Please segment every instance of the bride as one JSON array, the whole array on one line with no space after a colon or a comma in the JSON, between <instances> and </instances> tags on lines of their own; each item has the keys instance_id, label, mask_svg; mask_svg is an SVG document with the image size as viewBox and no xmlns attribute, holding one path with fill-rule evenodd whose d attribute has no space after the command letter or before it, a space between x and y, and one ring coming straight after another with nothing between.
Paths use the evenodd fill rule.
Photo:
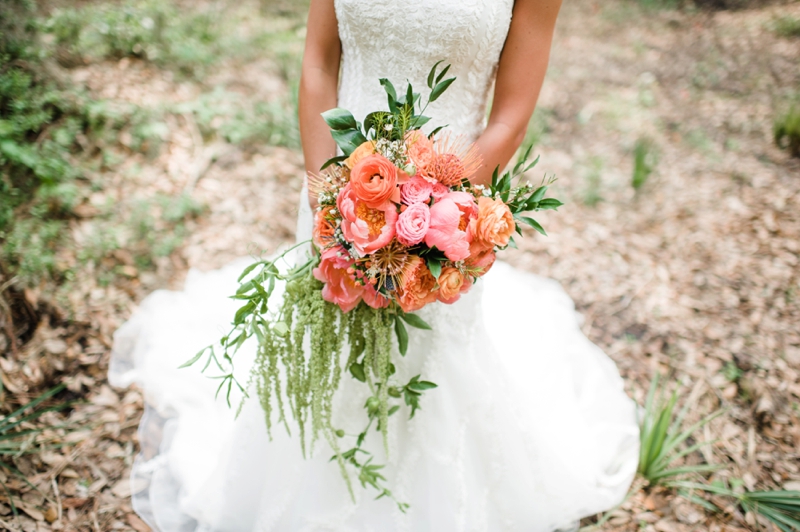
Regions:
<instances>
[{"instance_id":1,"label":"bride","mask_svg":"<svg viewBox=\"0 0 800 532\"><path fill-rule=\"evenodd\" d=\"M139 429L141 451L132 469L133 508L156 530L165 532L314 531L436 532L465 531L550 531L573 528L581 517L609 509L622 500L635 472L639 446L634 406L612 361L581 334L573 304L557 283L497 263L479 285L454 305L431 304L420 312L433 331L413 330L407 356L399 360L397 371L402 380L418 374L440 386L424 395L421 410L410 420L398 415L391 418L389 453L383 457L381 441L366 440L384 464L392 493L411 507L404 513L389 499L373 500L373 492L358 489L353 503L328 449L321 445L304 460L297 439L276 428L270 441L258 401L247 401L238 419L223 401L214 401L215 383L194 368L176 369L199 349L218 340L237 307L227 296L235 292L237 276L251 259L242 259L218 271L190 273L183 292L158 291L146 298L138 312L117 332L109 379L118 387L138 383L144 391L147 408ZM457 78L447 94L430 107L428 114L456 133L475 141L485 164L474 179L484 183L496 165L505 166L521 143L545 75L560 0L311 0L300 91L300 124L307 171L316 171L336 150L320 112L343 106L359 117L387 105L378 78L387 77L397 86L423 86L430 67L442 58ZM363 428L364 391L344 381L335 399L334 425L353 435ZM301 202L297 239L305 240L310 233L311 212L305 196ZM245 380L255 347L244 345L235 370ZM488 122L484 119L491 88L495 88Z\"/></svg>"}]
</instances>

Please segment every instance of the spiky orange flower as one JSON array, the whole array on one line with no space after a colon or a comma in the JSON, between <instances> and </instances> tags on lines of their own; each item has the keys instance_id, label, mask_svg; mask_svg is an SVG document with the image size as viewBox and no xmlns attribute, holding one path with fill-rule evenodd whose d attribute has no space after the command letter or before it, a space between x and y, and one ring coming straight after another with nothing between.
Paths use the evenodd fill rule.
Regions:
<instances>
[{"instance_id":1,"label":"spiky orange flower","mask_svg":"<svg viewBox=\"0 0 800 532\"><path fill-rule=\"evenodd\" d=\"M463 136L454 136L445 134L436 140L434 147L436 153L430 168L430 173L434 179L449 187L458 185L465 179L469 179L481 166L482 160L474 144L468 144Z\"/></svg>"},{"instance_id":2,"label":"spiky orange flower","mask_svg":"<svg viewBox=\"0 0 800 532\"><path fill-rule=\"evenodd\" d=\"M366 258L370 263L368 272L370 276L378 279L378 286L387 286L391 291L400 285L401 277L410 259L407 248L394 239L391 243L379 249Z\"/></svg>"},{"instance_id":3,"label":"spiky orange flower","mask_svg":"<svg viewBox=\"0 0 800 532\"><path fill-rule=\"evenodd\" d=\"M335 202L336 197L340 189L344 187L349 180L349 169L335 165L331 165L319 174L308 172L308 186L309 192L320 200L320 203Z\"/></svg>"}]
</instances>

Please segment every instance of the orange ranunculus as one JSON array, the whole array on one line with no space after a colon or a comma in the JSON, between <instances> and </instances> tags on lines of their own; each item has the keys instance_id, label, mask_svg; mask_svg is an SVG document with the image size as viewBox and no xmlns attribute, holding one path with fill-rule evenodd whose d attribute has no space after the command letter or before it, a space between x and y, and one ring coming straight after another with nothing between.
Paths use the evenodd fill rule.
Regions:
<instances>
[{"instance_id":1,"label":"orange ranunculus","mask_svg":"<svg viewBox=\"0 0 800 532\"><path fill-rule=\"evenodd\" d=\"M421 130L411 130L406 133L405 140L408 156L411 162L416 168L418 176L429 177L429 170L434 160L435 154L433 143Z\"/></svg>"},{"instance_id":2,"label":"orange ranunculus","mask_svg":"<svg viewBox=\"0 0 800 532\"><path fill-rule=\"evenodd\" d=\"M509 240L515 229L515 224L512 213L506 204L499 198L494 200L487 197L480 197L478 201L478 217L470 221L469 232L472 242L483 248L503 247L508 245Z\"/></svg>"},{"instance_id":3,"label":"orange ranunculus","mask_svg":"<svg viewBox=\"0 0 800 532\"><path fill-rule=\"evenodd\" d=\"M376 142L374 141L367 141L358 146L344 162L344 165L351 169L359 162L366 157L375 153L375 148Z\"/></svg>"},{"instance_id":4,"label":"orange ranunculus","mask_svg":"<svg viewBox=\"0 0 800 532\"><path fill-rule=\"evenodd\" d=\"M321 250L325 248L334 242L335 225L330 219L333 208L332 206L326 206L315 213L315 218L313 232L313 243Z\"/></svg>"},{"instance_id":5,"label":"orange ranunculus","mask_svg":"<svg viewBox=\"0 0 800 532\"><path fill-rule=\"evenodd\" d=\"M402 275L401 285L398 290L398 302L404 312L412 312L420 309L429 303L435 302L437 297L436 290L436 280L431 273L423 259L418 256L413 256L408 263Z\"/></svg>"},{"instance_id":6,"label":"orange ranunculus","mask_svg":"<svg viewBox=\"0 0 800 532\"><path fill-rule=\"evenodd\" d=\"M438 300L447 304L451 304L458 300L462 294L469 290L472 284L471 278L464 276L457 268L449 267L444 267L438 279L439 288L438 295Z\"/></svg>"},{"instance_id":7,"label":"orange ranunculus","mask_svg":"<svg viewBox=\"0 0 800 532\"><path fill-rule=\"evenodd\" d=\"M379 154L372 154L363 158L352 168L350 178L350 185L358 198L372 208L377 208L397 194L399 201L399 192L397 188L398 178L398 170L391 161Z\"/></svg>"}]
</instances>

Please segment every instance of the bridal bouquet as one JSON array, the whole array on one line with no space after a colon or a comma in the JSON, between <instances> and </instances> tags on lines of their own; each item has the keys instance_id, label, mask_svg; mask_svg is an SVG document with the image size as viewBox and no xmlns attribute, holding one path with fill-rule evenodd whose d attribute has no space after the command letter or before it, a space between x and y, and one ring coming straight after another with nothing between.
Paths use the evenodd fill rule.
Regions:
<instances>
[{"instance_id":1,"label":"bridal bouquet","mask_svg":"<svg viewBox=\"0 0 800 532\"><path fill-rule=\"evenodd\" d=\"M521 234L523 224L545 234L538 222L522 213L560 207L561 201L544 197L551 180L539 186L513 182L539 161L528 162L530 147L512 170L501 176L496 168L489 186L472 184L470 179L482 164L475 146L438 128L426 135L421 128L431 119L424 115L427 105L439 98L456 78L445 78L450 66L438 71L439 62L431 70L426 83L430 91L424 108L410 84L400 97L388 79L379 80L387 94L389 111L370 112L360 124L349 111L336 108L322 114L343 154L325 162L318 175L309 177L309 188L317 197L311 252L305 260L289 261L289 253L309 243L301 243L273 259L256 261L242 273L235 299L244 301L233 320L232 331L215 346L208 346L185 365L193 364L207 354L206 369L213 363L222 371L220 391L237 385L245 395L254 387L264 411L269 431L274 417L289 430L287 410L297 424L303 453L321 436L329 443L352 496L350 469L356 470L360 484L375 487L381 496L394 498L364 442L373 423L382 434L387 453L388 418L406 404L413 418L424 392L437 386L418 375L405 382L397 382L393 354L393 335L401 356L408 352L408 326L423 329L431 328L413 312L435 302L452 305L494 264L496 252L514 244L513 233ZM365 430L350 437L332 424L333 398L345 371L367 387ZM232 372L232 355L252 336L258 341L258 352L248 385L238 383ZM283 297L278 309L269 300L283 286ZM406 504L396 501L402 511Z\"/></svg>"}]
</instances>

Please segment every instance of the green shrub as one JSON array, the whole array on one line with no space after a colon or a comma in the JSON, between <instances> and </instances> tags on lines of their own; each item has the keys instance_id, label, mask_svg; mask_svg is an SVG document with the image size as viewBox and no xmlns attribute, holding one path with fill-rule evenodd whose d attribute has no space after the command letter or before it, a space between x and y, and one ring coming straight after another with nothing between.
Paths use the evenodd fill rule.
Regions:
<instances>
[{"instance_id":1,"label":"green shrub","mask_svg":"<svg viewBox=\"0 0 800 532\"><path fill-rule=\"evenodd\" d=\"M78 8L57 9L43 24L44 31L52 35L58 48L79 61L89 61L107 58L138 57L162 65L174 67L187 74L195 74L205 66L210 65L218 54L217 46L218 34L213 13L179 12L173 3L153 0L130 0L121 5L115 4L91 4Z\"/></svg>"},{"instance_id":2,"label":"green shrub","mask_svg":"<svg viewBox=\"0 0 800 532\"><path fill-rule=\"evenodd\" d=\"M782 148L787 149L792 156L796 157L800 157L800 105L794 104L784 113L777 118L774 125L774 138L777 145Z\"/></svg>"},{"instance_id":3,"label":"green shrub","mask_svg":"<svg viewBox=\"0 0 800 532\"><path fill-rule=\"evenodd\" d=\"M776 34L780 36L789 38L796 37L800 37L800 18L789 16L784 16L776 19L773 23L773 28Z\"/></svg>"}]
</instances>

